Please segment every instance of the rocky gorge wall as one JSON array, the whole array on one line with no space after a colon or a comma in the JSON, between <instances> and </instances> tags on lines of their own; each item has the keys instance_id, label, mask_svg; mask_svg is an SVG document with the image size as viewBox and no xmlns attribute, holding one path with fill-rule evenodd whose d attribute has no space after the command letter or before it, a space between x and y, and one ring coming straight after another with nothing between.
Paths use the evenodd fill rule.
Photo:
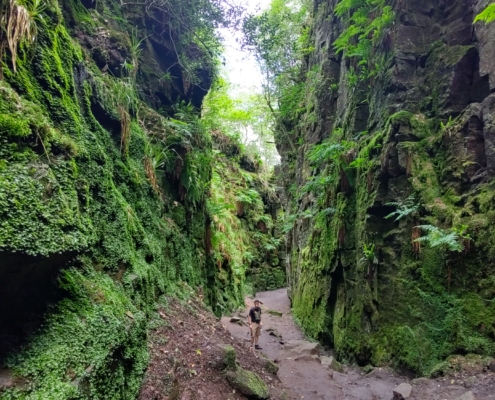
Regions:
<instances>
[{"instance_id":1,"label":"rocky gorge wall","mask_svg":"<svg viewBox=\"0 0 495 400\"><path fill-rule=\"evenodd\" d=\"M217 130L213 135L214 158L212 175L211 194L208 202L209 212L212 219L212 227L209 240L211 269L218 269L217 279L221 286L223 282L222 294L226 299L225 303L229 305L229 299L235 298L239 304L243 304L246 290L254 294L259 291L272 290L285 287L286 283L285 266L285 254L281 250L283 243L283 235L280 225L282 221L281 214L281 204L271 172L261 170L261 165L234 140ZM229 285L229 281L235 281L235 285Z\"/></svg>"},{"instance_id":2,"label":"rocky gorge wall","mask_svg":"<svg viewBox=\"0 0 495 400\"><path fill-rule=\"evenodd\" d=\"M186 15L180 3L70 0L35 2L14 0L0 3L0 34L3 78L0 85L0 399L74 399L78 398L135 399L148 361L147 331L163 294L179 297L195 293L218 314L243 302L245 273L252 260L262 269L273 261L261 245L243 265L233 265L223 252L212 254L224 244L212 241L219 233L213 222L215 202L209 198L214 160L211 134L199 120L199 110L215 76L215 58L191 38L190 26L184 27ZM279 285L285 279L282 268L257 280L252 286ZM264 204L260 194L253 193L259 209L256 217L271 223L271 211ZM251 227L258 243L271 243L271 230ZM16 34L29 36L12 48ZM202 40L208 39L208 31L201 31ZM256 173L247 178L256 181Z\"/></svg>"},{"instance_id":3,"label":"rocky gorge wall","mask_svg":"<svg viewBox=\"0 0 495 400\"><path fill-rule=\"evenodd\" d=\"M470 0L375 1L315 0L310 23L310 51L303 61L298 100L284 103L294 107L293 117L286 117L282 123L292 142L300 144L295 152L281 132L276 139L282 157L281 180L286 192L286 209L295 222L287 237L289 291L295 315L308 334L334 347L339 358L360 364L389 365L405 368L419 374L434 374L449 366L443 362L449 355L473 353L493 356L495 333L494 277L495 267L495 157L494 105L495 73L495 25L473 24L474 17L490 2Z\"/></svg>"},{"instance_id":4,"label":"rocky gorge wall","mask_svg":"<svg viewBox=\"0 0 495 400\"><path fill-rule=\"evenodd\" d=\"M147 361L147 321L159 296L166 291L181 291L184 286L203 286L205 297L215 296L206 274L205 247L206 217L204 191L193 186L208 182L211 171L207 165L204 169L193 161L211 153L211 140L192 120L188 136L181 129L184 125L166 119L156 110L169 106L173 97L200 102L210 84L205 77L201 96L196 94L201 83L188 89L177 72L176 79L159 85L145 76L162 76L172 62L162 48L158 56L154 49L167 40L150 28L149 16L121 8L119 2L82 2L77 1L45 2L36 19L37 39L30 45L20 46L15 71L11 52L6 52L3 62L4 79L0 84L1 139L0 196L1 209L0 248L0 354L3 366L0 398L135 398ZM146 60L144 72L137 75L131 66L125 71L123 63L137 62L133 28L140 39L147 37L141 53ZM187 178L196 173L197 179L192 186Z\"/></svg>"}]
</instances>

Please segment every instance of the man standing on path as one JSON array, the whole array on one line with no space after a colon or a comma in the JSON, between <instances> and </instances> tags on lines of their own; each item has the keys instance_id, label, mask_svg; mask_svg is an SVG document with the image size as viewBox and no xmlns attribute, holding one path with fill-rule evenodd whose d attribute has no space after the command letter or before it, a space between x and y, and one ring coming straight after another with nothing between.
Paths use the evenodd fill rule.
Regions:
<instances>
[{"instance_id":1,"label":"man standing on path","mask_svg":"<svg viewBox=\"0 0 495 400\"><path fill-rule=\"evenodd\" d=\"M261 308L259 307L260 303L256 298L254 301L254 306L250 309L248 317L249 326L251 331L251 348L254 344L255 349L260 350L262 348L258 345L258 341L261 331L262 324L261 319Z\"/></svg>"}]
</instances>

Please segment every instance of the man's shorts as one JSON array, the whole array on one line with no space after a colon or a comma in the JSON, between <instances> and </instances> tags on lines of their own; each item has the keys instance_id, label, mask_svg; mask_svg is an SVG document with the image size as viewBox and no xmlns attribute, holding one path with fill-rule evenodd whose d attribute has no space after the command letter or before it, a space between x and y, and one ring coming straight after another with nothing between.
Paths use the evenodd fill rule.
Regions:
<instances>
[{"instance_id":1,"label":"man's shorts","mask_svg":"<svg viewBox=\"0 0 495 400\"><path fill-rule=\"evenodd\" d=\"M254 323L252 323L251 328L251 337L259 337L261 332L261 328L260 324Z\"/></svg>"}]
</instances>

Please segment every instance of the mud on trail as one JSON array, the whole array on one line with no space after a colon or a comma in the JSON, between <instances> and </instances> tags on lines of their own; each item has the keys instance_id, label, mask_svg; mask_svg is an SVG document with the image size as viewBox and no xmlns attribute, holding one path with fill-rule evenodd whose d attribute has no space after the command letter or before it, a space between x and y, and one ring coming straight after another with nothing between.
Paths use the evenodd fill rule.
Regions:
<instances>
[{"instance_id":1,"label":"mud on trail","mask_svg":"<svg viewBox=\"0 0 495 400\"><path fill-rule=\"evenodd\" d=\"M292 317L286 288L278 290L258 293L256 297L261 301L263 329L259 343L262 348L261 353L265 354L279 365L278 377L286 390L288 399L321 400L399 400L405 399L416 400L488 400L495 399L495 375L481 361L477 362L461 357L457 361L460 366L458 372L436 379L419 378L411 380L385 368L376 368L367 374L360 369L341 365L333 360L331 352L323 350L318 344L307 341L302 332L295 323ZM223 323L233 336L244 342L245 349L249 348L249 330L246 324L248 311L253 305L253 298L246 298L246 310L236 314L241 321L233 323L229 317L222 318ZM403 395L393 393L400 384L405 390ZM412 388L411 394L406 394Z\"/></svg>"}]
</instances>

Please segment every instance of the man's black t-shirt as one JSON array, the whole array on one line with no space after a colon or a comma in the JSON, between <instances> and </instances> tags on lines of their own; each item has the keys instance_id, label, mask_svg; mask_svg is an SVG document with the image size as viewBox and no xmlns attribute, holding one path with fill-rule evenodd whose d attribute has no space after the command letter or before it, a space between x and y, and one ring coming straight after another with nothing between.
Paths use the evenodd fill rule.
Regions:
<instances>
[{"instance_id":1,"label":"man's black t-shirt","mask_svg":"<svg viewBox=\"0 0 495 400\"><path fill-rule=\"evenodd\" d=\"M250 310L249 314L251 321L251 322L260 324L259 323L261 322L261 308L259 307L254 307Z\"/></svg>"}]
</instances>

